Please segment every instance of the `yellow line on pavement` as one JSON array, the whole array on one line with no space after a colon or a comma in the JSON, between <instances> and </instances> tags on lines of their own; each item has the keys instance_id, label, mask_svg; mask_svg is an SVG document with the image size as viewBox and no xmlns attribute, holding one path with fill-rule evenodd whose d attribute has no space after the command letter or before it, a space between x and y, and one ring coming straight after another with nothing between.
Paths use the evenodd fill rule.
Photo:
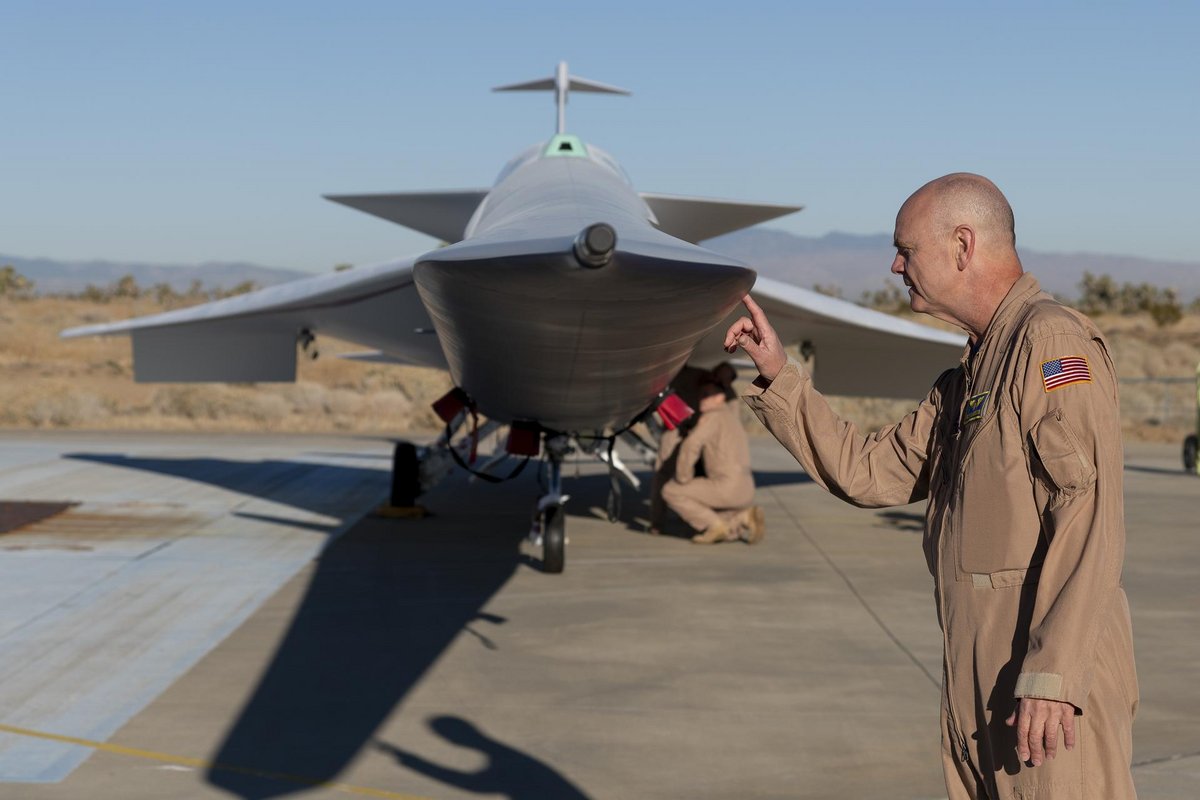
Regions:
<instances>
[{"instance_id":1,"label":"yellow line on pavement","mask_svg":"<svg viewBox=\"0 0 1200 800\"><path fill-rule=\"evenodd\" d=\"M430 800L418 796L318 779L213 762L208 760L175 755L18 727L0 723L0 732L21 736L82 746L108 753L186 766L201 769L228 772L293 784L328 789L346 794L382 798L389 800Z\"/></svg>"}]
</instances>

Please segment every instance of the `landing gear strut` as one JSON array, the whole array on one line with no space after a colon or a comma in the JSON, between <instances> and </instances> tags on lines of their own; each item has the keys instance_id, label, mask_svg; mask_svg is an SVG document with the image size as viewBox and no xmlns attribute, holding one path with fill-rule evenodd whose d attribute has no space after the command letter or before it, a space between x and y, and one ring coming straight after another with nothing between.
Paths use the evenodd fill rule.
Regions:
<instances>
[{"instance_id":1,"label":"landing gear strut","mask_svg":"<svg viewBox=\"0 0 1200 800\"><path fill-rule=\"evenodd\" d=\"M546 454L546 493L538 500L533 534L530 539L536 544L540 544L543 550L542 564L544 572L556 574L563 572L565 565L565 512L563 507L569 496L562 494L562 462L572 451L571 442L565 435L547 436L545 444Z\"/></svg>"}]
</instances>

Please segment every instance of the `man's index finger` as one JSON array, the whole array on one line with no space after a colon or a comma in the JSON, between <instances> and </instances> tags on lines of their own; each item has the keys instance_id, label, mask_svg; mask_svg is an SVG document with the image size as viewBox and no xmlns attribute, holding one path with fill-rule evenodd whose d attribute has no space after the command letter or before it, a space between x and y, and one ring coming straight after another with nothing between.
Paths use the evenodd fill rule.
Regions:
<instances>
[{"instance_id":1,"label":"man's index finger","mask_svg":"<svg viewBox=\"0 0 1200 800\"><path fill-rule=\"evenodd\" d=\"M764 328L769 326L766 315L749 293L743 297L743 303L750 314L755 326L759 329L760 333Z\"/></svg>"}]
</instances>

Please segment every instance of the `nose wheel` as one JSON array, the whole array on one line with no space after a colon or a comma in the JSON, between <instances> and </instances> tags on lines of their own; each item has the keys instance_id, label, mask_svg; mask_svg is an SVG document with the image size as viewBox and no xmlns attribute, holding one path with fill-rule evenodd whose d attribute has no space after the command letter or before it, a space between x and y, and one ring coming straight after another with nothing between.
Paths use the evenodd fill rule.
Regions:
<instances>
[{"instance_id":1,"label":"nose wheel","mask_svg":"<svg viewBox=\"0 0 1200 800\"><path fill-rule=\"evenodd\" d=\"M565 566L565 504L569 497L562 492L562 465L565 458L573 451L570 439L562 435L548 436L545 443L546 457L544 464L544 493L536 505L533 527L530 538L533 544L542 548L542 568L544 572L552 574L562 573Z\"/></svg>"},{"instance_id":2,"label":"nose wheel","mask_svg":"<svg viewBox=\"0 0 1200 800\"><path fill-rule=\"evenodd\" d=\"M542 539L543 555L542 559L544 572L554 574L562 573L565 566L565 514L562 505L550 505L542 513Z\"/></svg>"}]
</instances>

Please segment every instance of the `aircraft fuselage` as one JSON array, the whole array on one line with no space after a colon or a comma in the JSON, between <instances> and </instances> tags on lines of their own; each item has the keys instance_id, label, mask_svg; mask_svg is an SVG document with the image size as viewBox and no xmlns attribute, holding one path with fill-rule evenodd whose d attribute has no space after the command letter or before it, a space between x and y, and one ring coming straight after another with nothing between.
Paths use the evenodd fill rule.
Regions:
<instances>
[{"instance_id":1,"label":"aircraft fuselage","mask_svg":"<svg viewBox=\"0 0 1200 800\"><path fill-rule=\"evenodd\" d=\"M563 432L588 432L623 427L644 410L683 366L698 340L730 312L755 282L755 272L740 263L663 233L654 226L651 212L608 155L571 137L557 136L548 143L519 157L507 168L474 215L463 241L422 255L413 269L417 289L434 325L453 380L473 398L483 413L501 421L528 420ZM602 222L616 232L616 245L602 266L588 266L576 254L576 244L583 230Z\"/></svg>"}]
</instances>

